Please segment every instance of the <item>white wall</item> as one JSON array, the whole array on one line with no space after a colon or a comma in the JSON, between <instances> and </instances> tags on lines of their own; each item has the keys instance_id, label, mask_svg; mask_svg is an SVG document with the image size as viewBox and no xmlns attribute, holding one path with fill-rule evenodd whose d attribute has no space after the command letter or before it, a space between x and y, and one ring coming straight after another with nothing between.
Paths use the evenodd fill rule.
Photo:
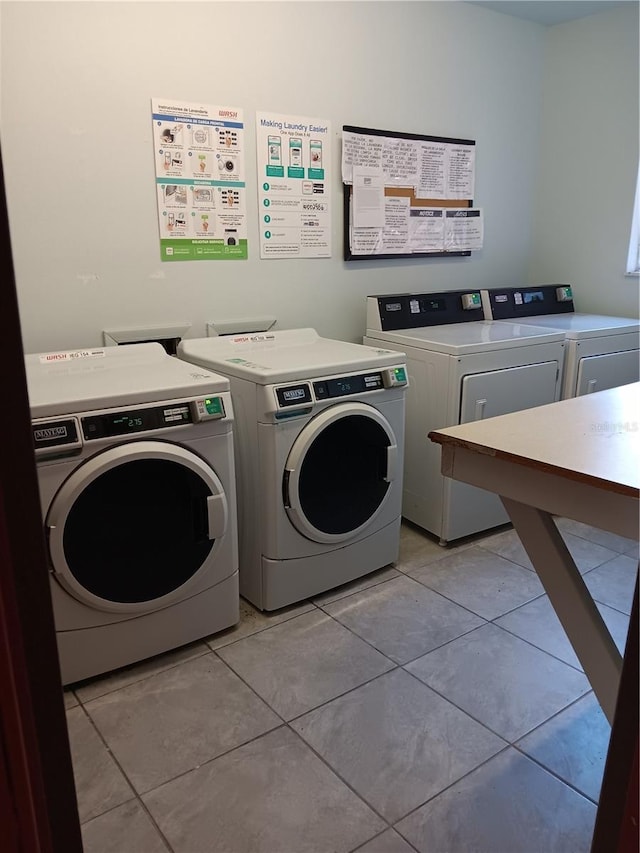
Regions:
<instances>
[{"instance_id":1,"label":"white wall","mask_svg":"<svg viewBox=\"0 0 640 853\"><path fill-rule=\"evenodd\" d=\"M637 3L550 28L548 32L544 77L539 186L535 218L535 241L528 281L535 283L565 282L574 285L577 309L587 311L638 317L638 278L625 277L638 162L639 122L639 28Z\"/></svg>"},{"instance_id":2,"label":"white wall","mask_svg":"<svg viewBox=\"0 0 640 853\"><path fill-rule=\"evenodd\" d=\"M539 26L460 2L250 3L38 3L2 2L2 142L24 344L27 351L100 344L103 328L191 321L191 336L204 336L206 321L275 313L280 328L313 325L324 335L358 341L364 330L364 296L374 293L478 287L524 280L529 256L538 135L544 30ZM334 165L340 162L339 136L343 124L477 139L476 201L486 212L486 248L467 259L370 261L346 264L342 259L342 191L338 167L334 178L333 258L324 260L259 260L254 130L256 109L330 119L334 130ZM244 262L160 263L150 111L151 96L243 107L247 126L250 259Z\"/></svg>"}]
</instances>

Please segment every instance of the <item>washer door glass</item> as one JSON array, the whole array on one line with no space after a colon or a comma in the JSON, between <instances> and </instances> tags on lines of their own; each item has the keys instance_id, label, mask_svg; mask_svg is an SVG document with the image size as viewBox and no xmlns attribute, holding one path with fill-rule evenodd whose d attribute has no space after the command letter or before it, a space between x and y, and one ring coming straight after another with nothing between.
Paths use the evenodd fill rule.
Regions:
<instances>
[{"instance_id":1,"label":"washer door glass","mask_svg":"<svg viewBox=\"0 0 640 853\"><path fill-rule=\"evenodd\" d=\"M164 606L177 597L176 592L198 574L209 558L216 540L226 529L227 507L222 485L212 469L199 457L181 447L157 442L134 442L97 455L76 469L57 494L47 518L51 558L58 578L76 597L108 610L144 610Z\"/></svg>"},{"instance_id":2,"label":"washer door glass","mask_svg":"<svg viewBox=\"0 0 640 853\"><path fill-rule=\"evenodd\" d=\"M395 474L397 458L397 443L390 424L375 408L364 404L354 403L333 406L312 419L298 436L291 449L285 468L283 488L286 508L291 520L298 531L314 541L327 542L346 540L358 533L375 518L386 498Z\"/></svg>"}]
</instances>

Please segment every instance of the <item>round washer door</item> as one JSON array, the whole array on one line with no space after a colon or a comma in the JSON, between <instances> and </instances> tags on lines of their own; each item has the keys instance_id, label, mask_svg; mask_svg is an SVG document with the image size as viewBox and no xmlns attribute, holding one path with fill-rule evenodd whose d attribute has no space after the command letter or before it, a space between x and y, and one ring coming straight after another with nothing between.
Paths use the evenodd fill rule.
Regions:
<instances>
[{"instance_id":1,"label":"round washer door","mask_svg":"<svg viewBox=\"0 0 640 853\"><path fill-rule=\"evenodd\" d=\"M139 613L161 608L183 597L195 580L211 567L216 540L223 536L227 528L228 508L223 486L215 472L203 459L181 446L156 441L140 441L113 447L91 458L75 469L55 495L46 518L50 556L57 580L76 598L98 610Z\"/></svg>"},{"instance_id":2,"label":"round washer door","mask_svg":"<svg viewBox=\"0 0 640 853\"><path fill-rule=\"evenodd\" d=\"M397 442L390 424L376 408L362 403L344 403L330 407L312 419L301 431L292 446L285 466L283 488L285 507L291 521L298 531L311 540L324 543L345 541L354 537L376 517L387 497L391 482L395 479L398 460Z\"/></svg>"}]
</instances>

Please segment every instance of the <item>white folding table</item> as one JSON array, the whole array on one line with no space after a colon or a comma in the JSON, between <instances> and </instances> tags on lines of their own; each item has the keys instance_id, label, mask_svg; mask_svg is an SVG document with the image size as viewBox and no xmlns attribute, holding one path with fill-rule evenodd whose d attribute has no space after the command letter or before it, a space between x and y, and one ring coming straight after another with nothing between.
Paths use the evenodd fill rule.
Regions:
<instances>
[{"instance_id":1,"label":"white folding table","mask_svg":"<svg viewBox=\"0 0 640 853\"><path fill-rule=\"evenodd\" d=\"M566 517L633 539L639 539L640 449L640 382L588 395L428 433L431 440L442 445L442 471L443 475L498 493L570 640L607 719L613 720L623 660L553 520L554 515Z\"/></svg>"}]
</instances>

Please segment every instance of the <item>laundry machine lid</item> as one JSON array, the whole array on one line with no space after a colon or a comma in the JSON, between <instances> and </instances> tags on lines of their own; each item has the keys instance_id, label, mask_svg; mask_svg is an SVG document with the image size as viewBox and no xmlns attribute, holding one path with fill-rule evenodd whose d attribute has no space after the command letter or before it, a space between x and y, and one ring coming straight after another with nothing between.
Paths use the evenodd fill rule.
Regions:
<instances>
[{"instance_id":1,"label":"laundry machine lid","mask_svg":"<svg viewBox=\"0 0 640 853\"><path fill-rule=\"evenodd\" d=\"M213 338L183 340L178 347L179 357L214 370L219 370L227 375L246 379L262 385L293 380L304 379L350 371L389 367L398 363L398 352L320 337L313 328L305 328L249 335L237 335Z\"/></svg>"},{"instance_id":2,"label":"laundry machine lid","mask_svg":"<svg viewBox=\"0 0 640 853\"><path fill-rule=\"evenodd\" d=\"M32 419L87 410L218 393L229 391L229 381L224 377L195 367L168 355L159 343L150 343L109 347L27 354L25 360L28 390Z\"/></svg>"},{"instance_id":3,"label":"laundry machine lid","mask_svg":"<svg viewBox=\"0 0 640 853\"><path fill-rule=\"evenodd\" d=\"M567 314L553 314L527 317L527 323L544 329L564 331L566 339L575 339L575 340L636 332L640 331L640 321L629 318L583 313L569 313Z\"/></svg>"},{"instance_id":4,"label":"laundry machine lid","mask_svg":"<svg viewBox=\"0 0 640 853\"><path fill-rule=\"evenodd\" d=\"M536 344L562 342L565 338L564 333L556 330L548 330L531 325L513 321L477 321L392 331L368 330L367 336L384 342L388 341L401 346L430 350L459 356L464 355Z\"/></svg>"}]
</instances>

